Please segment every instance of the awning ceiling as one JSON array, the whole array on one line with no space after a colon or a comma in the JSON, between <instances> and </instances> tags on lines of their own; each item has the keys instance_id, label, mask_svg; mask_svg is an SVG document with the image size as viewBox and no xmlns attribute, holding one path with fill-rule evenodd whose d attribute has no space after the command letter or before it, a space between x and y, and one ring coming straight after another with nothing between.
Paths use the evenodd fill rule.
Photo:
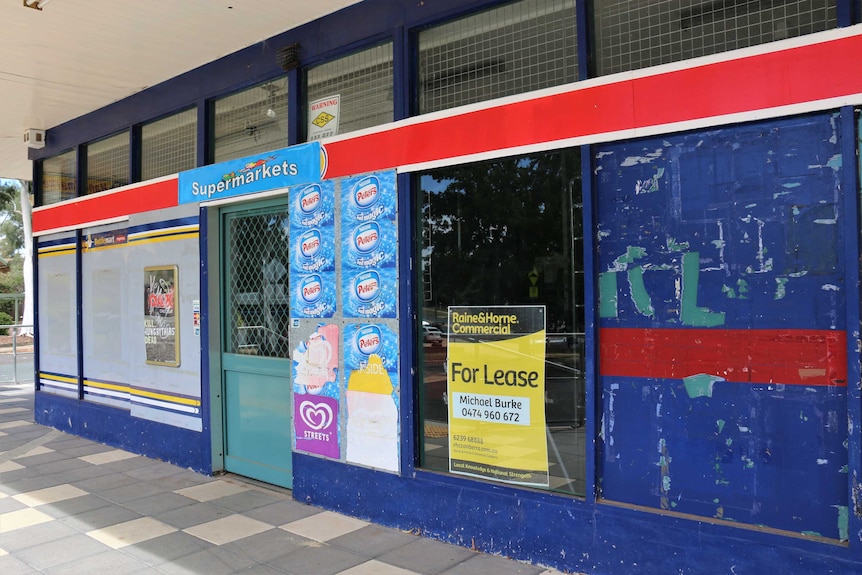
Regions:
<instances>
[{"instance_id":1,"label":"awning ceiling","mask_svg":"<svg viewBox=\"0 0 862 575\"><path fill-rule=\"evenodd\" d=\"M224 1L202 0L48 0L41 10L25 6L22 0L6 0L0 4L0 20L3 24L0 36L0 178L29 179L33 176L23 133L29 129L47 129L90 112L218 58L355 3L357 0L317 0L313 2L290 0L240 0Z\"/></svg>"}]
</instances>

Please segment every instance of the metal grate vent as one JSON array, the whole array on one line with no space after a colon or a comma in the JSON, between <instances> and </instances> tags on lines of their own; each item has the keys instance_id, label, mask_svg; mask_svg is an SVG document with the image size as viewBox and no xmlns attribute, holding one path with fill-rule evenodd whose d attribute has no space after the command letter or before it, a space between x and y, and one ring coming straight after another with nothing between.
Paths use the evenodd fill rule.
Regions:
<instances>
[{"instance_id":1,"label":"metal grate vent","mask_svg":"<svg viewBox=\"0 0 862 575\"><path fill-rule=\"evenodd\" d=\"M288 275L289 263L289 222L287 209L270 209L264 212L229 214L226 221L227 235L227 287L228 309L227 323L229 335L227 348L230 353L283 358L290 357L288 333L290 316Z\"/></svg>"},{"instance_id":2,"label":"metal grate vent","mask_svg":"<svg viewBox=\"0 0 862 575\"><path fill-rule=\"evenodd\" d=\"M214 104L214 162L221 162L286 147L288 143L288 95L287 76L259 84L247 89L216 100Z\"/></svg>"},{"instance_id":3,"label":"metal grate vent","mask_svg":"<svg viewBox=\"0 0 862 575\"><path fill-rule=\"evenodd\" d=\"M703 2L688 0L662 0L651 2L633 2L626 0L596 0L595 5L597 69L599 76L631 70L747 47L835 28L837 24L836 2L829 0L714 0Z\"/></svg>"},{"instance_id":4,"label":"metal grate vent","mask_svg":"<svg viewBox=\"0 0 862 575\"><path fill-rule=\"evenodd\" d=\"M130 141L128 132L123 132L87 145L87 184L86 193L91 194L126 185L131 182L130 173Z\"/></svg>"},{"instance_id":5,"label":"metal grate vent","mask_svg":"<svg viewBox=\"0 0 862 575\"><path fill-rule=\"evenodd\" d=\"M571 0L523 0L427 29L419 33L419 113L425 113L576 81L578 77L575 2Z\"/></svg>"},{"instance_id":6,"label":"metal grate vent","mask_svg":"<svg viewBox=\"0 0 862 575\"><path fill-rule=\"evenodd\" d=\"M76 197L77 192L76 165L76 152L74 150L46 159L42 163L42 205L48 205Z\"/></svg>"},{"instance_id":7,"label":"metal grate vent","mask_svg":"<svg viewBox=\"0 0 862 575\"><path fill-rule=\"evenodd\" d=\"M284 71L288 71L298 67L300 60L300 46L298 43L294 43L279 50L276 55L276 60L278 64Z\"/></svg>"},{"instance_id":8,"label":"metal grate vent","mask_svg":"<svg viewBox=\"0 0 862 575\"><path fill-rule=\"evenodd\" d=\"M141 174L143 181L191 169L196 166L197 120L197 110L193 108L157 121L144 125L141 134Z\"/></svg>"},{"instance_id":9,"label":"metal grate vent","mask_svg":"<svg viewBox=\"0 0 862 575\"><path fill-rule=\"evenodd\" d=\"M338 126L337 133L341 134L393 121L394 117L393 90L393 47L392 42L361 51L309 69L307 73L307 94L306 111L312 117L311 103L323 99L340 96Z\"/></svg>"}]
</instances>

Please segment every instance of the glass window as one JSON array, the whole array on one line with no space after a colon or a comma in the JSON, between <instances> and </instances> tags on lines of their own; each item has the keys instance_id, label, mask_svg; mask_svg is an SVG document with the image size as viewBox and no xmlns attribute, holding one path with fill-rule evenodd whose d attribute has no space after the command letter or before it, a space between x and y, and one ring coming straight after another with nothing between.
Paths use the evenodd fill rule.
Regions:
<instances>
[{"instance_id":1,"label":"glass window","mask_svg":"<svg viewBox=\"0 0 862 575\"><path fill-rule=\"evenodd\" d=\"M151 123L142 126L141 139L141 175L143 181L191 169L196 167L197 119L197 110L193 108Z\"/></svg>"},{"instance_id":2,"label":"glass window","mask_svg":"<svg viewBox=\"0 0 862 575\"><path fill-rule=\"evenodd\" d=\"M72 150L65 153L46 159L42 162L42 205L48 205L76 197L77 193L76 164L77 153Z\"/></svg>"},{"instance_id":3,"label":"glass window","mask_svg":"<svg viewBox=\"0 0 862 575\"><path fill-rule=\"evenodd\" d=\"M126 185L130 183L130 144L128 132L124 132L87 145L87 186L86 193L91 194Z\"/></svg>"},{"instance_id":4,"label":"glass window","mask_svg":"<svg viewBox=\"0 0 862 575\"><path fill-rule=\"evenodd\" d=\"M213 160L217 163L263 152L288 147L288 96L287 76L265 82L244 90L216 100L214 104L214 144Z\"/></svg>"},{"instance_id":5,"label":"glass window","mask_svg":"<svg viewBox=\"0 0 862 575\"><path fill-rule=\"evenodd\" d=\"M421 305L423 312L421 355L422 363L420 398L422 425L421 467L443 471L450 470L450 437L457 442L449 427L450 400L449 375L459 371L449 356L449 348L458 337L458 327L448 324L448 306L544 306L546 338L532 348L539 365L544 364L543 392L545 424L531 430L547 440L547 466L550 490L583 496L585 488L583 239L579 152L572 149L437 169L418 175L421 239ZM512 441L522 441L528 426L511 425ZM486 441L476 444L476 453L495 448ZM481 385L484 394L499 393L496 386Z\"/></svg>"},{"instance_id":6,"label":"glass window","mask_svg":"<svg viewBox=\"0 0 862 575\"><path fill-rule=\"evenodd\" d=\"M597 74L604 75L692 58L799 36L837 27L836 3L832 0L800 0L781 2L740 2L736 0L661 0L649 2L632 2L628 0L595 0L594 5Z\"/></svg>"},{"instance_id":7,"label":"glass window","mask_svg":"<svg viewBox=\"0 0 862 575\"><path fill-rule=\"evenodd\" d=\"M419 114L572 82L578 79L575 1L571 0L522 0L424 30L419 33Z\"/></svg>"},{"instance_id":8,"label":"glass window","mask_svg":"<svg viewBox=\"0 0 862 575\"><path fill-rule=\"evenodd\" d=\"M393 92L393 46L390 42L313 67L307 71L307 139L312 140L353 131L393 121L394 117Z\"/></svg>"}]
</instances>

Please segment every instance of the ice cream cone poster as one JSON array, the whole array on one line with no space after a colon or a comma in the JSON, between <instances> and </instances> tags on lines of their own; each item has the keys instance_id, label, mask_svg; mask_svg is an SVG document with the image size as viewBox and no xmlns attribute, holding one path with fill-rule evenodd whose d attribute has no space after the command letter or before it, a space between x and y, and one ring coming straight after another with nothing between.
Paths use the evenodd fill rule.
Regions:
<instances>
[{"instance_id":1,"label":"ice cream cone poster","mask_svg":"<svg viewBox=\"0 0 862 575\"><path fill-rule=\"evenodd\" d=\"M395 472L399 470L399 447L400 443L397 358L397 335L385 325L371 324L355 324L344 327L344 366L347 379L347 390L346 461L353 463Z\"/></svg>"},{"instance_id":2,"label":"ice cream cone poster","mask_svg":"<svg viewBox=\"0 0 862 575\"><path fill-rule=\"evenodd\" d=\"M338 383L339 327L333 324L320 324L307 340L300 341L292 353L292 368L294 399L294 431L297 450L328 457L336 459L340 458L339 423L339 405L340 391Z\"/></svg>"},{"instance_id":3,"label":"ice cream cone poster","mask_svg":"<svg viewBox=\"0 0 862 575\"><path fill-rule=\"evenodd\" d=\"M447 369L447 386L449 418L449 448L451 472L522 485L547 486L549 481L544 397L545 387L545 306L494 306L490 307L449 307L449 330Z\"/></svg>"}]
</instances>

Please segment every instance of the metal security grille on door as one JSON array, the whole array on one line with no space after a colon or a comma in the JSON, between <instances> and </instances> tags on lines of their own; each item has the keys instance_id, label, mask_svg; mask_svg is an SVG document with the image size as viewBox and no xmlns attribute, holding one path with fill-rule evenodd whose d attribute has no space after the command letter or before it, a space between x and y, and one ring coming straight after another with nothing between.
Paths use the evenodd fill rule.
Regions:
<instances>
[{"instance_id":1,"label":"metal security grille on door","mask_svg":"<svg viewBox=\"0 0 862 575\"><path fill-rule=\"evenodd\" d=\"M289 358L289 294L288 283L289 253L289 237L288 210L270 209L264 212L242 212L228 215L228 270L227 311L228 338L225 346L228 353L284 358Z\"/></svg>"}]
</instances>

